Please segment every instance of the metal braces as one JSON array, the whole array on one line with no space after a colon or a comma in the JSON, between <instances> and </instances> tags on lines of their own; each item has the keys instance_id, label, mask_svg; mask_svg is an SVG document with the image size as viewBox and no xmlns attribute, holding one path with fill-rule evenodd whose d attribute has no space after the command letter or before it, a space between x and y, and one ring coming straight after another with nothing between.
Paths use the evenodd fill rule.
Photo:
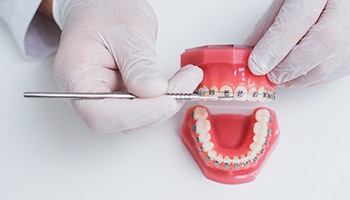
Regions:
<instances>
[{"instance_id":1,"label":"metal braces","mask_svg":"<svg viewBox=\"0 0 350 200\"><path fill-rule=\"evenodd\" d=\"M224 97L228 98L232 98L243 97L244 94L250 94L248 93L244 93L244 91L232 92L228 91L230 90L220 91L212 90L206 91L200 90L197 92L194 93L197 94L201 96L210 95L212 96L221 94ZM274 100L276 100L276 93L270 94L272 93L266 92L261 93L255 92L254 92L252 96L255 98L256 98L260 95L264 96L262 97L264 98Z\"/></svg>"},{"instance_id":2,"label":"metal braces","mask_svg":"<svg viewBox=\"0 0 350 200\"><path fill-rule=\"evenodd\" d=\"M235 169L237 169L241 167L246 168L248 168L250 164L250 163L254 163L258 162L259 159L257 155L251 160L250 160L243 162L236 163L232 162L234 170ZM214 162L214 166L218 167L223 163L223 165L222 167L226 169L229 169L231 163L219 162L207 155L204 159L208 162ZM269 141L272 136L272 130L273 129L269 128L267 130L267 137L265 138L266 140L264 141L265 148L263 148L258 152L261 154L261 155L265 153L266 149L264 149L269 145ZM196 124L193 124L192 127L193 132L196 133L197 129ZM201 145L200 147L198 147L199 152L204 153L204 149ZM194 140L197 143L201 142L200 141L199 137L195 137ZM271 115L268 122L272 122L273 119ZM194 112L191 112L190 114L193 119L194 116Z\"/></svg>"}]
</instances>

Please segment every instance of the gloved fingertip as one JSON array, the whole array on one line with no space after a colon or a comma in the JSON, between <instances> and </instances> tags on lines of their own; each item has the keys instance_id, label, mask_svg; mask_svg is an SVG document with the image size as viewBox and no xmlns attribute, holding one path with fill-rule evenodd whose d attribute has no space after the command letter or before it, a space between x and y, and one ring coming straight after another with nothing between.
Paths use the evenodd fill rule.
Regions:
<instances>
[{"instance_id":1,"label":"gloved fingertip","mask_svg":"<svg viewBox=\"0 0 350 200\"><path fill-rule=\"evenodd\" d=\"M258 76L267 74L269 72L265 70L267 68L261 63L257 62L258 58L257 60L255 54L252 53L249 58L248 62L248 66L250 70L254 75L258 75Z\"/></svg>"},{"instance_id":2,"label":"gloved fingertip","mask_svg":"<svg viewBox=\"0 0 350 200\"><path fill-rule=\"evenodd\" d=\"M132 134L147 130L148 129L154 127L163 123L172 117L181 107L179 103L171 97L169 96L163 96L156 99L159 100L156 107L160 109L160 112L157 112L158 116L156 119L145 125L131 129L122 130L121 132L125 134Z\"/></svg>"},{"instance_id":3,"label":"gloved fingertip","mask_svg":"<svg viewBox=\"0 0 350 200\"><path fill-rule=\"evenodd\" d=\"M159 96L163 95L167 92L168 88L168 82L165 78L164 76L158 76L153 76L141 77L136 80L129 81L125 84L129 92L139 97L146 98L156 97Z\"/></svg>"},{"instance_id":4,"label":"gloved fingertip","mask_svg":"<svg viewBox=\"0 0 350 200\"><path fill-rule=\"evenodd\" d=\"M278 84L282 84L281 79L280 77L276 76L277 75L272 72L268 73L267 76L268 78L272 83L280 85Z\"/></svg>"},{"instance_id":5,"label":"gloved fingertip","mask_svg":"<svg viewBox=\"0 0 350 200\"><path fill-rule=\"evenodd\" d=\"M198 82L199 83L203 80L204 74L202 69L197 66L191 65L192 64L184 66L181 70L183 71L187 71L185 72L192 78L194 82Z\"/></svg>"},{"instance_id":6,"label":"gloved fingertip","mask_svg":"<svg viewBox=\"0 0 350 200\"><path fill-rule=\"evenodd\" d=\"M291 89L296 87L292 84L288 82L286 83L285 83L278 85L282 88Z\"/></svg>"},{"instance_id":7,"label":"gloved fingertip","mask_svg":"<svg viewBox=\"0 0 350 200\"><path fill-rule=\"evenodd\" d=\"M169 96L164 96L166 97L163 97L165 101L166 101L168 105L165 110L164 115L167 116L172 115L178 111L179 107L179 105L177 101L173 98Z\"/></svg>"},{"instance_id":8,"label":"gloved fingertip","mask_svg":"<svg viewBox=\"0 0 350 200\"><path fill-rule=\"evenodd\" d=\"M169 81L169 87L168 92L173 93L192 93L200 83L202 81L203 77L203 71L199 67L191 65L186 65L188 66L183 67L177 71L177 72Z\"/></svg>"}]
</instances>

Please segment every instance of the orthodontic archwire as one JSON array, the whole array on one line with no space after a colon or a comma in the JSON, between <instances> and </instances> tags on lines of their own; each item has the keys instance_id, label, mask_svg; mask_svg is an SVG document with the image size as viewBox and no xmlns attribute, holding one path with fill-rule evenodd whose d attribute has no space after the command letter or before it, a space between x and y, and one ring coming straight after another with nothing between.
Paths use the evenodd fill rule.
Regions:
<instances>
[{"instance_id":1,"label":"orthodontic archwire","mask_svg":"<svg viewBox=\"0 0 350 200\"><path fill-rule=\"evenodd\" d=\"M67 93L45 92L25 92L24 95L25 98L44 98L65 99L89 99L93 100L104 99L134 99L138 98L138 97L130 93L121 92L105 93ZM209 100L216 100L220 99L220 97L214 96L203 96L198 94L186 93L166 93L165 95L173 97L176 100L183 101L188 101Z\"/></svg>"},{"instance_id":2,"label":"orthodontic archwire","mask_svg":"<svg viewBox=\"0 0 350 200\"><path fill-rule=\"evenodd\" d=\"M67 99L90 99L94 100L101 99L134 99L139 98L131 93L122 92L104 93L72 93L40 92L25 92L24 95L25 98L44 98ZM195 93L167 93L164 95L170 96L176 100L181 101L188 101L211 100L216 100L232 98L237 98L245 93L240 92L236 93L230 92L206 92L202 91ZM269 99L275 99L275 94L272 95L268 93L264 93L260 94L255 92L254 95L262 95ZM215 96L215 94L223 94L223 96Z\"/></svg>"},{"instance_id":3,"label":"orthodontic archwire","mask_svg":"<svg viewBox=\"0 0 350 200\"><path fill-rule=\"evenodd\" d=\"M219 94L224 96L220 96L220 99L229 98L236 98L241 97L244 95L249 94L247 93L242 91L236 92L222 91L208 90L210 91L199 91L194 93L197 94L201 96L211 96ZM254 96L252 97L258 97L259 95L269 99L275 100L276 98L276 94L274 93L265 92L259 93L260 92L255 92L251 94Z\"/></svg>"}]
</instances>

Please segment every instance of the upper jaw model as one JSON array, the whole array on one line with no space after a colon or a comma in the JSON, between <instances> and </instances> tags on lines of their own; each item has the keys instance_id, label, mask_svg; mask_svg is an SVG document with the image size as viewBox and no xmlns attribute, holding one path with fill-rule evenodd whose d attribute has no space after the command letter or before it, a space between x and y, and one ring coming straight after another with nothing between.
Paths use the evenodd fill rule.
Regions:
<instances>
[{"instance_id":1,"label":"upper jaw model","mask_svg":"<svg viewBox=\"0 0 350 200\"><path fill-rule=\"evenodd\" d=\"M220 101L216 101L213 108L202 105L194 106L188 110L183 123L181 131L181 136L183 141L200 167L207 178L217 182L228 184L236 184L248 182L254 180L268 156L269 156L276 144L279 136L279 130L275 113L266 107L250 108L253 112L249 115L245 115L229 112L212 115L210 109L216 109L218 105L227 110L240 110L238 103L229 103ZM202 82L198 87L195 92L201 95L206 95L219 96L220 100L233 101L241 103L242 107L246 107L247 102L254 102L258 104L262 102L269 102L275 99L275 85L268 80L266 76L255 76L248 70L247 61L252 48L246 46L224 45L218 46L207 46L186 50L181 56L181 67L190 64L199 66L204 71L204 77Z\"/></svg>"}]
</instances>

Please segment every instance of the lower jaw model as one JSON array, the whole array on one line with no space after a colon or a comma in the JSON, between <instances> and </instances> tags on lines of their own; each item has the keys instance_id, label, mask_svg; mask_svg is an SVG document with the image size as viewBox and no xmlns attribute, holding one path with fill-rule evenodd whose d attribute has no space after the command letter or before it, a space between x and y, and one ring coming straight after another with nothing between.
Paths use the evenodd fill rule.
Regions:
<instances>
[{"instance_id":1,"label":"lower jaw model","mask_svg":"<svg viewBox=\"0 0 350 200\"><path fill-rule=\"evenodd\" d=\"M207 178L214 181L227 184L238 184L253 181L256 177L267 158L270 154L277 143L279 135L279 130L275 112L268 108L264 107L260 107L254 108L250 115L244 114L230 113L211 114L210 108L203 105L198 105L189 109L186 114L181 131L181 136L183 141ZM251 74L247 66L246 61L249 55L251 48L247 47L225 46L206 47L191 49L182 55L182 66L189 64L193 64L198 66L204 70L204 79L196 91L201 95L208 95L224 97L223 100L232 101L243 103L247 101L254 102L268 102L275 99L275 88L273 84L267 80L266 76L257 77ZM221 52L220 56L227 51L235 56L236 60L243 61L243 65L236 65L234 60L225 64L209 63L213 58L209 56L209 60L205 60L206 54ZM234 108L237 104L230 104L224 103L224 110L235 110ZM222 101L217 101L218 106ZM204 60L197 60L198 57Z\"/></svg>"}]
</instances>

